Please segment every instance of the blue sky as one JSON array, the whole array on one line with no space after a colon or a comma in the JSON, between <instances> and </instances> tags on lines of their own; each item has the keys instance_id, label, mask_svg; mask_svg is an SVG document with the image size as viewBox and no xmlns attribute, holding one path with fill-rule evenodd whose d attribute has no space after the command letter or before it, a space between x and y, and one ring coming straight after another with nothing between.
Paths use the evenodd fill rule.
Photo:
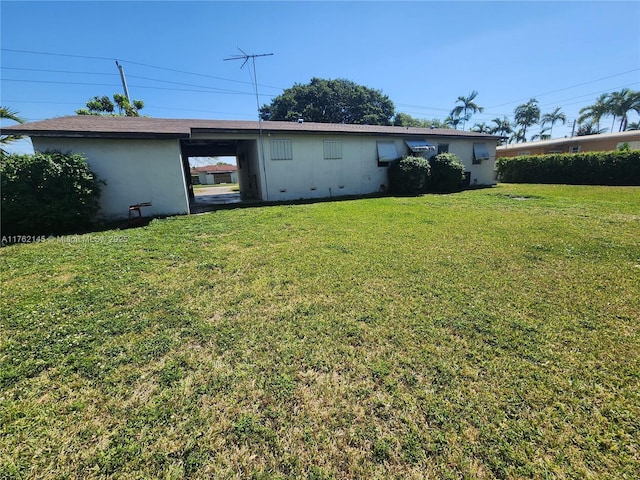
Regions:
<instances>
[{"instance_id":1,"label":"blue sky","mask_svg":"<svg viewBox=\"0 0 640 480\"><path fill-rule=\"evenodd\" d=\"M111 1L37 2L1 0L1 103L30 121L72 114L94 96L123 92L115 60L124 67L131 96L146 102L142 113L152 117L178 118L257 119L256 102L248 69L237 62L222 60L239 53L238 47L249 53L274 53L256 61L261 105L296 83L308 83L312 77L344 78L381 91L393 101L397 110L419 118L444 118L454 106L457 97L478 90L477 101L486 111L473 117L466 127L506 115L512 118L514 107L535 96L544 114L560 106L569 119L566 126L555 125L553 137L569 135L579 109L595 101L597 95L625 88L640 90L640 2L529 2L325 1L321 2ZM610 120L601 126L611 128Z\"/></svg>"}]
</instances>

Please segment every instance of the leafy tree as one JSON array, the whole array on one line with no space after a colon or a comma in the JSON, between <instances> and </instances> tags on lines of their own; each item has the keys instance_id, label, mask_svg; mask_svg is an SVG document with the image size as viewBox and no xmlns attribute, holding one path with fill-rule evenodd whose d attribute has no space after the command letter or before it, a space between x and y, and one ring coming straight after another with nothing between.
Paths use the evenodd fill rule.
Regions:
<instances>
[{"instance_id":1,"label":"leafy tree","mask_svg":"<svg viewBox=\"0 0 640 480\"><path fill-rule=\"evenodd\" d=\"M451 118L458 118L462 120L462 129L464 130L466 123L474 113L482 112L484 108L477 105L474 101L478 94L474 89L467 97L459 96L456 101L457 104L450 113Z\"/></svg>"},{"instance_id":2,"label":"leafy tree","mask_svg":"<svg viewBox=\"0 0 640 480\"><path fill-rule=\"evenodd\" d=\"M24 123L24 120L19 116L17 112L10 109L6 107L0 107L0 119L5 120L10 120L19 123ZM0 135L0 152L3 154L8 154L4 148L4 146L14 141L19 140L23 136L11 135L6 135L2 134L4 135Z\"/></svg>"},{"instance_id":3,"label":"leafy tree","mask_svg":"<svg viewBox=\"0 0 640 480\"><path fill-rule=\"evenodd\" d=\"M540 109L536 99L532 98L527 103L517 106L514 112L514 120L517 125L522 127L521 136L517 137L522 141L526 141L526 136L527 128L532 126L538 123L540 119Z\"/></svg>"},{"instance_id":4,"label":"leafy tree","mask_svg":"<svg viewBox=\"0 0 640 480\"><path fill-rule=\"evenodd\" d=\"M395 126L413 127L422 128L449 128L447 124L441 120L435 119L431 120L427 119L418 119L408 114L400 112L396 114L393 120L392 124Z\"/></svg>"},{"instance_id":5,"label":"leafy tree","mask_svg":"<svg viewBox=\"0 0 640 480\"><path fill-rule=\"evenodd\" d=\"M554 124L561 121L563 125L566 124L566 115L562 112L560 107L556 107L553 112L544 114L541 118L541 125L544 129L545 124L550 124L550 127L548 137L551 138L552 136L552 131Z\"/></svg>"},{"instance_id":6,"label":"leafy tree","mask_svg":"<svg viewBox=\"0 0 640 480\"><path fill-rule=\"evenodd\" d=\"M144 102L140 100L134 100L132 106L125 95L116 93L112 96L115 102L115 105L108 96L104 96L100 97L96 96L86 102L86 107L75 111L77 115L115 115L114 112L117 105L119 116L139 117L139 112L144 106Z\"/></svg>"},{"instance_id":7,"label":"leafy tree","mask_svg":"<svg viewBox=\"0 0 640 480\"><path fill-rule=\"evenodd\" d=\"M308 121L326 123L390 125L393 117L395 108L391 100L380 92L344 79L329 80L317 78L312 78L309 84L296 84L272 100L271 104L262 106L260 110L260 116L264 120L294 121L301 119Z\"/></svg>"},{"instance_id":8,"label":"leafy tree","mask_svg":"<svg viewBox=\"0 0 640 480\"><path fill-rule=\"evenodd\" d=\"M58 152L47 152L30 155L1 155L0 160L1 198L2 215L1 220L3 232L12 235L46 235L76 232L89 226L91 220L100 207L98 202L102 184L90 170L84 157L79 154L65 154Z\"/></svg>"}]
</instances>

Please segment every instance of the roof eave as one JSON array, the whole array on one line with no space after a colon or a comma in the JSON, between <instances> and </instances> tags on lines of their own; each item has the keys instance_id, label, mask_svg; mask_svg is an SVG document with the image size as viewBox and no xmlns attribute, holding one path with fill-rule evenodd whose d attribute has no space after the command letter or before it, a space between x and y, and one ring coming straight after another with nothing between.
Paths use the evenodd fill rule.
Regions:
<instances>
[{"instance_id":1,"label":"roof eave","mask_svg":"<svg viewBox=\"0 0 640 480\"><path fill-rule=\"evenodd\" d=\"M106 132L84 131L43 131L23 129L3 129L2 133L8 132L14 135L22 135L34 138L95 138L118 139L177 139L190 138L190 135L186 133L171 133L149 132Z\"/></svg>"}]
</instances>

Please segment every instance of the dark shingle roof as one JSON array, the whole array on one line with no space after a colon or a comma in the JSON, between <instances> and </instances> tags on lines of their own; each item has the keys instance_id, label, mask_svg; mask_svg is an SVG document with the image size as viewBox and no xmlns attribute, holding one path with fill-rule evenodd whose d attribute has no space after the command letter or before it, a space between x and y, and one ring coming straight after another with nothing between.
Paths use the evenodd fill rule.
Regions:
<instances>
[{"instance_id":1,"label":"dark shingle roof","mask_svg":"<svg viewBox=\"0 0 640 480\"><path fill-rule=\"evenodd\" d=\"M118 117L83 115L73 115L1 128L3 132L33 136L66 137L146 138L188 138L192 132L233 133L257 133L261 123L257 121L184 119L173 119L138 117ZM389 126L300 122L262 121L263 132L373 135L471 137L486 139L500 138L495 136L451 129L437 129Z\"/></svg>"}]
</instances>

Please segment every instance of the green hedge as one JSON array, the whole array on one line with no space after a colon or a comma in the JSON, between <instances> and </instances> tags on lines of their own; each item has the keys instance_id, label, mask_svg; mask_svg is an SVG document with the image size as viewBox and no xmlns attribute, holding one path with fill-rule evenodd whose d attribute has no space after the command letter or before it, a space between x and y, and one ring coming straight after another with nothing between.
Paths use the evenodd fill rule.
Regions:
<instances>
[{"instance_id":1,"label":"green hedge","mask_svg":"<svg viewBox=\"0 0 640 480\"><path fill-rule=\"evenodd\" d=\"M411 195L430 192L447 193L456 191L461 189L465 178L463 165L455 154L449 153L442 153L427 159L422 157L408 156L392 163L389 168L388 173L390 191L394 194Z\"/></svg>"},{"instance_id":2,"label":"green hedge","mask_svg":"<svg viewBox=\"0 0 640 480\"><path fill-rule=\"evenodd\" d=\"M90 170L85 158L79 154L51 152L28 155L0 155L1 197L1 227L3 236L24 235L45 235L75 233L90 227L92 217L99 211L99 200L102 183Z\"/></svg>"},{"instance_id":3,"label":"green hedge","mask_svg":"<svg viewBox=\"0 0 640 480\"><path fill-rule=\"evenodd\" d=\"M570 184L579 185L640 185L640 150L628 151L590 152L571 154L555 154L499 158L496 163L496 167L500 181L510 183Z\"/></svg>"},{"instance_id":4,"label":"green hedge","mask_svg":"<svg viewBox=\"0 0 640 480\"><path fill-rule=\"evenodd\" d=\"M392 163L388 170L388 174L390 191L395 194L416 194L425 193L427 189L430 172L430 165L428 160L422 157L408 156Z\"/></svg>"}]
</instances>

